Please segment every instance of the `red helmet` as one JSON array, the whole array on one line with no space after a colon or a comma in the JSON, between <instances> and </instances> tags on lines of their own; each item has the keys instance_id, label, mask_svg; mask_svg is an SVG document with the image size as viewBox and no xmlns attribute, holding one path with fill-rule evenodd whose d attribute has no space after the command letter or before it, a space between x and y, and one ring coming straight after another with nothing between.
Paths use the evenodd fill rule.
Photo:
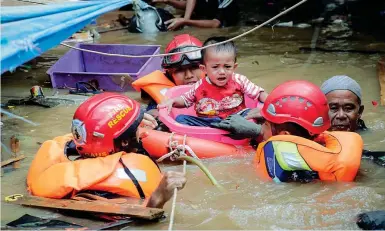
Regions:
<instances>
[{"instance_id":1,"label":"red helmet","mask_svg":"<svg viewBox=\"0 0 385 231\"><path fill-rule=\"evenodd\" d=\"M287 122L292 122L298 124L313 134L319 134L327 130L331 126L328 114L329 109L326 97L322 92L319 87L314 84L307 81L288 81L275 88L267 98L262 109L261 114L265 119L273 123L280 124Z\"/></svg>"},{"instance_id":2,"label":"red helmet","mask_svg":"<svg viewBox=\"0 0 385 231\"><path fill-rule=\"evenodd\" d=\"M115 93L102 93L91 97L79 106L74 115L72 123L72 133L76 147L80 155L91 157L107 156L108 155L115 152L114 140L118 138L134 136L137 129L143 117L143 113L139 103L123 95Z\"/></svg>"},{"instance_id":3,"label":"red helmet","mask_svg":"<svg viewBox=\"0 0 385 231\"><path fill-rule=\"evenodd\" d=\"M202 42L196 38L188 34L180 34L182 35L175 36L173 40L168 44L165 50L165 53L170 53L186 51L190 51L200 47L202 47ZM162 68L170 68L174 66L178 66L189 65L193 63L201 63L201 51L195 51L195 52L173 55L169 56L165 56L162 63Z\"/></svg>"}]
</instances>

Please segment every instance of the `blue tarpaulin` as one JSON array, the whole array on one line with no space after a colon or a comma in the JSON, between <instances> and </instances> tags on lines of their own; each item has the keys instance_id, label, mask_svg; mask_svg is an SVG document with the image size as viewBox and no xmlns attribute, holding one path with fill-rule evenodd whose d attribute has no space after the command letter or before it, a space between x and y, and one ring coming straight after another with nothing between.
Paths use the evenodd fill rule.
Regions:
<instances>
[{"instance_id":1,"label":"blue tarpaulin","mask_svg":"<svg viewBox=\"0 0 385 231\"><path fill-rule=\"evenodd\" d=\"M46 51L58 45L58 44L86 26L99 16L105 13L119 8L125 5L132 3L132 0L98 0L96 1L84 1L63 3L59 4L24 6L6 7L2 7L1 12L1 74L8 70L12 71L18 66L40 55Z\"/></svg>"}]
</instances>

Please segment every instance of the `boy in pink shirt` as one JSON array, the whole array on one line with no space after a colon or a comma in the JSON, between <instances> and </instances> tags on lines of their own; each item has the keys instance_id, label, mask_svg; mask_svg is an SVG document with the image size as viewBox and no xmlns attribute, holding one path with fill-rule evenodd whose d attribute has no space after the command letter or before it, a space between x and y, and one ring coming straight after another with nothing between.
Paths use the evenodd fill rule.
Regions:
<instances>
[{"instance_id":1,"label":"boy in pink shirt","mask_svg":"<svg viewBox=\"0 0 385 231\"><path fill-rule=\"evenodd\" d=\"M254 84L245 76L233 72L237 68L236 57L236 49L233 42L228 42L223 44L212 47L202 50L203 64L200 65L201 70L207 75L192 86L191 90L179 97L170 99L165 102L160 104L157 108L163 108L167 106L169 113L172 107L191 107L195 102L195 108L197 116L183 115L177 116L176 121L180 123L192 126L209 126L213 123L219 122L232 114L238 114L245 116L249 110L245 104L244 94L252 99L264 102L268 94L260 87ZM203 46L224 41L227 39L223 37L213 37L206 40Z\"/></svg>"}]
</instances>

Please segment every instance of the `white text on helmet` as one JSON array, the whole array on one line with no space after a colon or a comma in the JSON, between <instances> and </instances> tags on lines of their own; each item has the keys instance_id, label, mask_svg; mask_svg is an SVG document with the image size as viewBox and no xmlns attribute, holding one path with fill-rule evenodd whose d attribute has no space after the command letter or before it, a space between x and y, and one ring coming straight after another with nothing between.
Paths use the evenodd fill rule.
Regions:
<instances>
[{"instance_id":1,"label":"white text on helmet","mask_svg":"<svg viewBox=\"0 0 385 231\"><path fill-rule=\"evenodd\" d=\"M108 114L108 115L112 120L115 116L115 115L125 108L127 106L125 106L121 104L118 104L114 106Z\"/></svg>"}]
</instances>

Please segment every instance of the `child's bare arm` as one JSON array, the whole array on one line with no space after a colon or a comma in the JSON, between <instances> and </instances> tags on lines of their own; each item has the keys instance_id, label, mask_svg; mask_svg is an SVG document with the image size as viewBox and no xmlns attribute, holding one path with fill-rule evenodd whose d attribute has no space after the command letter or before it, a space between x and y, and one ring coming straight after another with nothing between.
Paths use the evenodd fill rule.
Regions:
<instances>
[{"instance_id":1,"label":"child's bare arm","mask_svg":"<svg viewBox=\"0 0 385 231\"><path fill-rule=\"evenodd\" d=\"M184 99L181 97L176 97L175 99L174 97L174 102L173 107L179 108L183 108L186 107Z\"/></svg>"},{"instance_id":2,"label":"child's bare arm","mask_svg":"<svg viewBox=\"0 0 385 231\"><path fill-rule=\"evenodd\" d=\"M158 109L165 108L167 108L168 112L168 115L171 111L172 107L181 108L186 107L184 100L182 97L175 97L177 98L172 98L165 101L159 104L158 105Z\"/></svg>"},{"instance_id":3,"label":"child's bare arm","mask_svg":"<svg viewBox=\"0 0 385 231\"><path fill-rule=\"evenodd\" d=\"M170 113L172 108L173 107L180 108L189 107L193 104L194 104L196 99L195 96L196 89L198 88L201 83L201 81L196 82L193 86L189 91L178 97L172 98L163 102L160 104L158 104L158 109L167 107L168 109L168 113Z\"/></svg>"},{"instance_id":4,"label":"child's bare arm","mask_svg":"<svg viewBox=\"0 0 385 231\"><path fill-rule=\"evenodd\" d=\"M264 91L260 93L258 100L261 102L265 102L265 101L268 96L268 94Z\"/></svg>"},{"instance_id":5,"label":"child's bare arm","mask_svg":"<svg viewBox=\"0 0 385 231\"><path fill-rule=\"evenodd\" d=\"M239 74L235 74L235 80L242 88L242 92L249 97L254 100L258 100L262 102L264 102L267 97L267 94L264 89L258 86L252 82L245 76Z\"/></svg>"}]
</instances>

